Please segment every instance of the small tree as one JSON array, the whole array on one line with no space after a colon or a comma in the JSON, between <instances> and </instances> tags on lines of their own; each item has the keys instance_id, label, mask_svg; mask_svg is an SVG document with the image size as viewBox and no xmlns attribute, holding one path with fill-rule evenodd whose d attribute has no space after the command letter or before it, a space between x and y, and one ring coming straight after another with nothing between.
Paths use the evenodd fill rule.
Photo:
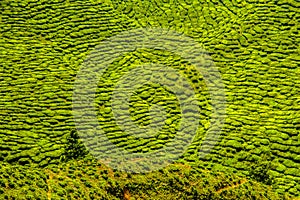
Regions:
<instances>
[{"instance_id":1,"label":"small tree","mask_svg":"<svg viewBox=\"0 0 300 200\"><path fill-rule=\"evenodd\" d=\"M79 137L76 131L74 130L72 130L70 134L67 138L67 143L65 149L64 155L62 156L62 160L67 161L67 160L76 159L84 157L88 154L88 151L82 142L81 142Z\"/></svg>"},{"instance_id":2,"label":"small tree","mask_svg":"<svg viewBox=\"0 0 300 200\"><path fill-rule=\"evenodd\" d=\"M270 174L269 172L273 167L270 154L263 154L261 157L261 159L257 161L250 167L249 174L251 178L255 180L265 184L270 185L273 183L273 178Z\"/></svg>"}]
</instances>

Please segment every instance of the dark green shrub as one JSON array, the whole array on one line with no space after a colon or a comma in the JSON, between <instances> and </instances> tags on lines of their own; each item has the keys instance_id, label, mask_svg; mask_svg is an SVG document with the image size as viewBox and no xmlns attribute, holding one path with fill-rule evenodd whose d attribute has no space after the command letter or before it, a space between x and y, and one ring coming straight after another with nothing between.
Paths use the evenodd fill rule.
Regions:
<instances>
[{"instance_id":1,"label":"dark green shrub","mask_svg":"<svg viewBox=\"0 0 300 200\"><path fill-rule=\"evenodd\" d=\"M253 164L252 164L249 171L249 175L252 179L265 184L270 185L274 182L272 175L269 173L272 168L273 170L273 167L270 154L265 154L260 157L262 158L258 160Z\"/></svg>"},{"instance_id":2,"label":"dark green shrub","mask_svg":"<svg viewBox=\"0 0 300 200\"><path fill-rule=\"evenodd\" d=\"M72 130L70 134L67 138L67 143L65 147L65 151L61 158L62 161L67 161L72 159L76 159L84 157L87 155L88 155L88 151L82 142L81 142L79 137L76 131L74 130Z\"/></svg>"}]
</instances>

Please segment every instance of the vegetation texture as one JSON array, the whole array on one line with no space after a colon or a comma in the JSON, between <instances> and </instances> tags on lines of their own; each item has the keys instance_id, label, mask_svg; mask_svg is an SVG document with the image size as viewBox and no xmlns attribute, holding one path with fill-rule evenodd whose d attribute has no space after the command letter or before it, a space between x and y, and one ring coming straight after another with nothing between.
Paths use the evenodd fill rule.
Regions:
<instances>
[{"instance_id":1,"label":"vegetation texture","mask_svg":"<svg viewBox=\"0 0 300 200\"><path fill-rule=\"evenodd\" d=\"M33 167L24 167L19 165L3 164L1 168L0 183L1 184L0 195L1 199L163 199L204 199L208 200L215 199L279 199L290 199L287 197L281 197L273 191L270 186L265 186L257 182L232 175L216 172L212 173L208 171L198 169L194 169L186 165L180 164L173 164L162 170L145 174L128 174L114 171L104 166L97 162L89 160L83 160L79 161L70 161L57 166L47 167L41 170Z\"/></svg>"},{"instance_id":2,"label":"vegetation texture","mask_svg":"<svg viewBox=\"0 0 300 200\"><path fill-rule=\"evenodd\" d=\"M88 0L84 1L62 0L0 0L0 157L1 165L0 194L7 198L39 199L80 198L102 199L125 198L163 198L172 199L176 197L202 199L247 199L251 196L256 199L282 199L283 195L300 196L300 33L300 2L296 0L248 0L244 1L202 0L144 0ZM174 30L193 38L207 50L221 73L226 89L226 121L220 140L210 154L203 158L198 158L198 152L209 125L211 107L209 94L201 75L196 73L192 66L176 55L157 50L139 49L116 60L100 80L95 103L97 105L99 122L113 143L132 152L148 152L161 147L176 133L180 116L176 99L172 93L157 85L147 85L139 89L131 98L132 119L141 126L149 124L148 115L149 105L157 103L165 106L167 113L164 128L152 138L140 140L129 138L118 127L113 119L110 101L115 82L123 72L142 63L153 62L174 67L190 80L198 98L201 109L200 128L188 151L179 160L186 167L178 166L149 174L128 176L124 173L115 173L94 162L83 162L67 161L73 158L83 158L88 154L77 135L72 112L73 85L77 73L85 58L93 48L103 40L123 31L142 27L157 27Z\"/></svg>"}]
</instances>

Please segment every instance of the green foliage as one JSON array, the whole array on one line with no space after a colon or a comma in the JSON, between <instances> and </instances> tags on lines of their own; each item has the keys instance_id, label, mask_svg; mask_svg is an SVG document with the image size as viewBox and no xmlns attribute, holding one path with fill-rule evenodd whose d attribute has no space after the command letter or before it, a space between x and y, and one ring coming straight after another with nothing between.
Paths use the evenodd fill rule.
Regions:
<instances>
[{"instance_id":1,"label":"green foliage","mask_svg":"<svg viewBox=\"0 0 300 200\"><path fill-rule=\"evenodd\" d=\"M67 161L73 159L78 159L84 157L88 155L88 151L84 145L81 141L80 138L75 130L72 130L70 134L67 138L67 142L64 153L62 154L61 159L63 161Z\"/></svg>"},{"instance_id":2,"label":"green foliage","mask_svg":"<svg viewBox=\"0 0 300 200\"><path fill-rule=\"evenodd\" d=\"M94 160L85 159L83 160L73 160L54 166L49 166L45 168L38 168L31 166L12 165L4 163L0 164L0 184L2 189L0 191L0 199L69 199L121 199L130 197L133 199L198 199L212 200L230 199L270 199L274 200L284 198L274 192L271 187L266 185L227 173L217 173L210 171L193 168L187 165L179 164L173 164L165 168L158 171L145 174L131 174L115 171L102 165Z\"/></svg>"},{"instance_id":3,"label":"green foliage","mask_svg":"<svg viewBox=\"0 0 300 200\"><path fill-rule=\"evenodd\" d=\"M95 46L105 39L125 30L144 27L159 27L183 33L200 43L210 54L213 61L221 73L226 89L226 122L222 134L222 140L205 159L205 166L213 169L228 170L241 174L250 173L251 178L269 184L273 181L274 188L282 194L289 193L299 197L300 142L299 125L299 76L299 4L297 0L279 1L270 1L254 0L249 1L181 0L169 2L165 0L119 0L59 1L0 0L0 47L1 51L0 102L0 161L27 165L46 166L60 163L59 157L63 160L77 159L87 154L79 138L71 130L75 129L72 113L72 98L74 82L76 75L86 56ZM150 51L144 49L133 52L117 60L111 68L118 67L124 71L147 62L154 62L180 69L184 76L191 81L199 99L199 106L201 110L201 125L193 143L183 159L185 163L194 164L199 159L197 152L210 124L210 97L201 74L194 71L192 66L177 55L156 50ZM127 138L112 121L112 113L109 103L99 105L101 113L99 121L113 143L131 151L148 152L156 148L160 148L176 134L179 113L170 112L166 120L165 128L155 141L146 144L138 139ZM133 102L133 112L142 101L147 109L142 109L142 113L131 112L138 125L145 126L149 124L147 108L155 99L148 89L135 95L137 101ZM115 70L108 70L104 79L109 83L97 89L102 90L96 102L109 102L113 84L122 74ZM266 150L263 146L268 146L272 154L282 164L271 168L275 161L261 158ZM159 97L171 111L177 109L175 103ZM39 193L35 190L36 197L32 191L18 196L35 199ZM77 199L85 194L83 190L78 189L71 198ZM53 198L68 193L59 186ZM10 187L17 188L22 186L11 184L1 188ZM173 81L177 77L166 77ZM26 192L30 187L22 187ZM86 188L93 184L88 182ZM68 190L76 190L70 186ZM98 192L90 190L94 195ZM87 132L87 137L93 136ZM249 164L251 168L247 171Z\"/></svg>"},{"instance_id":4,"label":"green foliage","mask_svg":"<svg viewBox=\"0 0 300 200\"><path fill-rule=\"evenodd\" d=\"M264 154L261 158L253 163L250 168L249 173L250 178L265 184L270 185L274 182L274 178L270 173L270 169L271 171L274 167L270 159L270 155Z\"/></svg>"}]
</instances>

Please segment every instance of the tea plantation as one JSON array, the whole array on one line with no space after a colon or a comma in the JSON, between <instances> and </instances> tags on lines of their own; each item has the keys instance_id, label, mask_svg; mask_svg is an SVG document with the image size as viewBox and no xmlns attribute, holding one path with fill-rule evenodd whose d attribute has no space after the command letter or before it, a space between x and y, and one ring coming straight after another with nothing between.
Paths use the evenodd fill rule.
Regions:
<instances>
[{"instance_id":1,"label":"tea plantation","mask_svg":"<svg viewBox=\"0 0 300 200\"><path fill-rule=\"evenodd\" d=\"M199 0L79 0L1 0L0 5L0 95L0 195L1 199L173 199L273 199L296 198L300 195L300 2L296 0L247 0L243 1ZM87 127L76 127L73 115L73 91L78 72L87 57L101 41L128 30L148 27L161 28L182 33L191 38L206 49L220 72L225 89L226 99L226 115L220 138L212 150L204 158L198 155L210 125L212 105L209 89L205 83L205 79L193 66L178 55L159 49L137 49L114 60L99 80L95 100L99 125L113 144L130 152L150 152L162 147L175 137L180 119L180 107L174 94L159 85L149 84L140 88L131 96L130 114L133 121L142 128L150 124L149 111L151 105L158 104L165 108L166 116L159 122L164 125L154 136L142 139L126 135L114 120L111 98L117 81L122 74L144 63L156 63L176 69L188 79L195 92L200 112L200 126L192 143L176 163L158 171L144 174L131 174L110 169L91 157L78 136L77 130ZM211 143L217 142L212 138L208 138ZM166 77L174 81L176 77Z\"/></svg>"}]
</instances>

